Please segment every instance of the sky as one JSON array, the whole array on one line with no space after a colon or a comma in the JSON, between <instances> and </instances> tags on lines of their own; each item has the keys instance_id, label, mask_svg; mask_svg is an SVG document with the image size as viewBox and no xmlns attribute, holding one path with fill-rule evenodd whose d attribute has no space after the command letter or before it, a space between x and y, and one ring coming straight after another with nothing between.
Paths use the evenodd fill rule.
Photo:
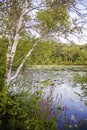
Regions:
<instances>
[{"instance_id":1,"label":"sky","mask_svg":"<svg viewBox=\"0 0 87 130\"><path fill-rule=\"evenodd\" d=\"M72 18L73 17L76 17L79 22L78 26L79 24L79 26L83 26L84 30L83 28L82 31L84 33L80 34L82 33L76 35L80 38L78 38L73 36L73 38L70 34L70 39L71 39L77 43L78 44L83 44L87 43L87 0L77 0L82 2L82 4L77 4L77 6L75 7L79 8L79 11L84 14L81 16L81 18L77 15L75 13L71 13ZM83 15L86 14L85 16ZM85 24L84 22L85 19ZM81 22L81 23L80 24L80 22Z\"/></svg>"},{"instance_id":2,"label":"sky","mask_svg":"<svg viewBox=\"0 0 87 130\"><path fill-rule=\"evenodd\" d=\"M71 34L70 33L68 38L71 42L72 41L77 44L84 45L82 44L87 44L87 4L87 0L78 0L78 2L76 6L77 10L75 11L79 12L78 11L83 14L82 16L77 15L76 12L70 11L70 13L69 13L71 18L76 18L77 20L77 24L80 28L81 27L83 26L84 29L82 29L82 33L76 33L76 36ZM64 38L60 38L62 42L66 43L67 42ZM81 1L82 3L83 4L80 3ZM85 13L86 15L84 16Z\"/></svg>"}]
</instances>

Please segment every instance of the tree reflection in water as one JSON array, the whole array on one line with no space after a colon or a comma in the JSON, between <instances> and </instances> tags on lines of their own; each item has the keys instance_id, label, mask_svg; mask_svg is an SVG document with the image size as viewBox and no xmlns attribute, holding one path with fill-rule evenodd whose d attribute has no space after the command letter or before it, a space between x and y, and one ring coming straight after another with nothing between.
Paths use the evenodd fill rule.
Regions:
<instances>
[{"instance_id":1,"label":"tree reflection in water","mask_svg":"<svg viewBox=\"0 0 87 130\"><path fill-rule=\"evenodd\" d=\"M63 111L61 112L59 117L58 118L58 130L87 130L87 115L86 117L87 113L87 107L86 109L87 103L87 73L84 74L86 75L83 75L77 74L77 78L75 74L75 76L74 79L75 77L75 85L72 87L78 87L78 86L80 87L80 91L76 91L78 92L74 91L74 92L79 98L81 102L78 103L77 101L77 103L79 107L79 109L75 108L71 107L73 108L68 108L67 106L63 107Z\"/></svg>"}]
</instances>

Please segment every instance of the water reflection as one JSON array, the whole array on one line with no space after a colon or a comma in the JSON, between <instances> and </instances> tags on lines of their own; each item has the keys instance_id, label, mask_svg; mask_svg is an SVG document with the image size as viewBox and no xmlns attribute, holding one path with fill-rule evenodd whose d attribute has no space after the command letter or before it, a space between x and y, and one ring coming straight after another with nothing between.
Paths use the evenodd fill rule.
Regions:
<instances>
[{"instance_id":1,"label":"water reflection","mask_svg":"<svg viewBox=\"0 0 87 130\"><path fill-rule=\"evenodd\" d=\"M58 117L58 129L61 130L69 130L67 129L74 130L86 130L87 128L87 84L81 83L74 83L73 80L73 75L77 72L71 71L67 71L69 70L64 71L42 70L37 70L39 71L33 70L33 76L34 82L33 80L33 85L35 85L40 87L41 86L43 82L45 83L43 84L49 83L46 85L49 85L49 89L45 89L45 91L44 91L46 95L48 94L53 84L54 88L54 92L52 94L54 95L52 95L56 104L58 103L57 100L57 98L60 98L61 102L62 110L59 116ZM83 75L83 72L79 72L82 73Z\"/></svg>"}]
</instances>

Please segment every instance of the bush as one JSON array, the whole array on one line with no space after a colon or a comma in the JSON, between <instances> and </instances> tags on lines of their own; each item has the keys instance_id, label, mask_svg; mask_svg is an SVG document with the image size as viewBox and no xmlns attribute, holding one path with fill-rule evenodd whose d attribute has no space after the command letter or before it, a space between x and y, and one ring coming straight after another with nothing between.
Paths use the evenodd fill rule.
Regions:
<instances>
[{"instance_id":1,"label":"bush","mask_svg":"<svg viewBox=\"0 0 87 130\"><path fill-rule=\"evenodd\" d=\"M1 93L0 91L0 129L3 130L54 130L52 129L56 130L57 129L56 120L57 119L56 116L55 108L52 104L51 100L45 99L40 95L42 95L40 91L37 91L31 94L28 92L12 93L14 92L7 92L5 88Z\"/></svg>"},{"instance_id":2,"label":"bush","mask_svg":"<svg viewBox=\"0 0 87 130\"><path fill-rule=\"evenodd\" d=\"M2 89L4 86L5 70L6 68L6 56L7 44L7 40L4 38L1 39L0 37L0 91L2 91Z\"/></svg>"}]
</instances>

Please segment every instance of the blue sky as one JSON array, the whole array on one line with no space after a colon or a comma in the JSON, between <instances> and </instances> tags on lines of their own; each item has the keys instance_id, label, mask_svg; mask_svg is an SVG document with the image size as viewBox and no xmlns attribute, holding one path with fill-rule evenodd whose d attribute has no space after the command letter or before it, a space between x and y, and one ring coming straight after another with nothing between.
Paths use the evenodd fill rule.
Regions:
<instances>
[{"instance_id":1,"label":"blue sky","mask_svg":"<svg viewBox=\"0 0 87 130\"><path fill-rule=\"evenodd\" d=\"M87 6L87 0L78 0L76 7L78 9L76 9L77 13L78 11L84 15L82 15L82 16L77 15L76 12L70 11L70 17L72 18L76 18L77 20L77 25L80 27L84 26L82 27L85 29L82 29L82 33L77 33L74 35L69 34L68 40L69 39L76 43L77 44L87 44ZM60 38L64 43L67 42L65 39L61 38ZM86 14L86 15L85 15L83 14Z\"/></svg>"},{"instance_id":2,"label":"blue sky","mask_svg":"<svg viewBox=\"0 0 87 130\"><path fill-rule=\"evenodd\" d=\"M87 43L87 4L87 0L78 0L81 1L83 5L79 4L77 4L77 8L79 8L81 13L83 13L83 15L82 15L80 19L80 17L76 15L76 19L77 18L79 22L79 26L83 26L84 30L83 28L82 31L84 33L80 34L76 34L79 36L79 39L78 39L74 37L73 38L73 39L76 43L81 44ZM84 15L85 13L86 15ZM74 15L75 15L75 14L74 13ZM85 22L84 23L84 21L85 21ZM81 22L81 23L80 24L80 22Z\"/></svg>"}]
</instances>

